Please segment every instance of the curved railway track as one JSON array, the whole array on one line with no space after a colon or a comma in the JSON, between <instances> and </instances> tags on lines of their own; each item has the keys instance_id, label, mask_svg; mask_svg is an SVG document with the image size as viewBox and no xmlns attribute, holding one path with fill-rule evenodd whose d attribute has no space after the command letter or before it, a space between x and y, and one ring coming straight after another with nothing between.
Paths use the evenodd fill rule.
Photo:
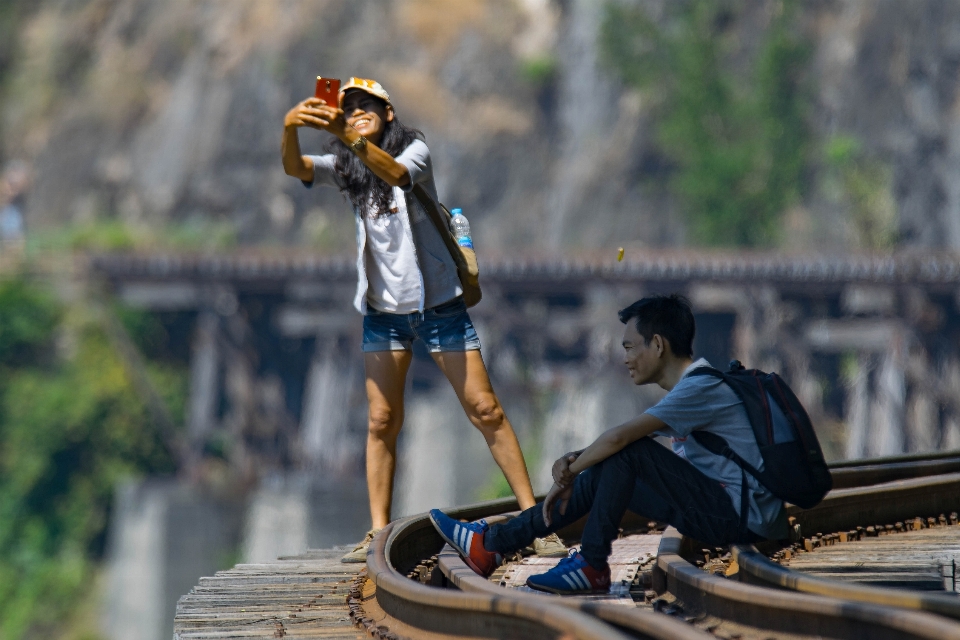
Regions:
<instances>
[{"instance_id":1,"label":"curved railway track","mask_svg":"<svg viewBox=\"0 0 960 640\"><path fill-rule=\"evenodd\" d=\"M693 622L708 616L752 629L756 638L813 637L845 639L960 639L960 599L955 594L898 590L827 579L792 570L750 545L731 546L730 553L738 571L730 578L708 572L694 563L699 545L670 528L662 535L651 585L657 593L676 598L680 616L663 615L643 606L632 607L594 599L554 596L509 589L474 574L441 540L424 514L394 522L375 539L368 557L368 578L375 586L376 603L389 617L426 632L469 637L523 638L638 638L691 640L717 637ZM904 522L917 516L934 517L960 509L960 452L837 464L833 470L836 487L818 507L804 511L789 507L801 535L819 544L837 539L819 532L849 532L864 524ZM452 510L448 514L465 520L505 518L518 507L511 498ZM578 531L574 528L561 533L570 540L577 537ZM802 539L792 547L794 553L804 553ZM783 551L767 550L783 562ZM409 575L425 576L430 585Z\"/></svg>"},{"instance_id":2,"label":"curved railway track","mask_svg":"<svg viewBox=\"0 0 960 640\"><path fill-rule=\"evenodd\" d=\"M876 486L869 494L856 490L840 490L829 497L835 504L822 505L832 513L824 520L833 526L821 528L829 534L815 534L813 538L804 538L802 544L813 551L842 546L848 561L852 558L855 566L835 566L836 574L849 573L853 581L820 577L789 568L790 559L781 552L773 554L776 562L752 545L735 545L730 549L745 579L751 583L834 598L935 613L960 621L960 598L956 593L956 573L953 565L949 574L953 592L948 592L873 586L857 581L857 568L869 563L881 564L888 582L897 583L897 567L888 560L910 559L911 551L920 546L920 553L929 553L938 546L947 551L960 550L960 529L957 525L957 498L960 494L960 473L900 481ZM843 511L838 507L864 497L855 508ZM937 517L916 517L924 512L942 514ZM927 568L942 569L930 561ZM810 524L817 524L815 509ZM861 523L881 522L863 527ZM924 538L933 538L931 546ZM943 579L943 573L938 571L937 577ZM845 521L839 513L847 514ZM900 568L909 572L910 566ZM943 513L951 513L949 520Z\"/></svg>"},{"instance_id":3,"label":"curved railway track","mask_svg":"<svg viewBox=\"0 0 960 640\"><path fill-rule=\"evenodd\" d=\"M960 451L949 451L929 454L918 454L862 460L837 462L830 465L834 490L871 485L900 480L943 474L960 472Z\"/></svg>"},{"instance_id":4,"label":"curved railway track","mask_svg":"<svg viewBox=\"0 0 960 640\"><path fill-rule=\"evenodd\" d=\"M473 638L573 639L632 638L695 640L716 637L747 640L874 639L960 639L956 567L960 551L960 480L960 452L838 464L833 469L836 487L818 507L805 511L789 508L797 538L791 542L733 546L729 549L701 549L699 543L635 518L624 518L624 538L615 541L611 564L614 585L606 596L562 597L533 592L522 586L526 575L546 570L544 558L513 559L488 580L475 575L442 541L424 515L393 522L374 540L364 573L337 561L342 550L315 550L263 564L243 564L204 579L178 602L173 635L182 640L301 637L359 639L369 633L383 640ZM464 520L506 518L518 507L512 498L449 511ZM580 533L575 525L559 533L570 542ZM949 582L942 577L949 565Z\"/></svg>"},{"instance_id":5,"label":"curved railway track","mask_svg":"<svg viewBox=\"0 0 960 640\"><path fill-rule=\"evenodd\" d=\"M644 638L688 640L707 639L711 636L666 616L595 602L507 591L478 576L453 553L441 554L439 565L445 580L457 589L444 589L423 585L406 577L410 564L439 552L444 544L426 517L414 517L393 523L376 538L368 556L368 575L375 584L378 604L387 614L424 630L471 637L524 638ZM492 518L503 512L503 504L488 503L484 505L449 511L451 515L464 519ZM510 501L507 506L516 508L516 502Z\"/></svg>"}]
</instances>

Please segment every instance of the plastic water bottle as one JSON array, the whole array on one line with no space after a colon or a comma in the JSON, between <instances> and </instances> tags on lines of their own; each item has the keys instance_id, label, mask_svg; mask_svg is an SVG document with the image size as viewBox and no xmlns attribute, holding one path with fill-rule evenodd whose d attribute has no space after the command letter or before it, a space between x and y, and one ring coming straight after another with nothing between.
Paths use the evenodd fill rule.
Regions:
<instances>
[{"instance_id":1,"label":"plastic water bottle","mask_svg":"<svg viewBox=\"0 0 960 640\"><path fill-rule=\"evenodd\" d=\"M457 241L458 245L462 247L473 249L473 245L471 235L469 223L467 219L463 214L461 208L455 208L451 210L452 217L450 223L452 232Z\"/></svg>"}]
</instances>

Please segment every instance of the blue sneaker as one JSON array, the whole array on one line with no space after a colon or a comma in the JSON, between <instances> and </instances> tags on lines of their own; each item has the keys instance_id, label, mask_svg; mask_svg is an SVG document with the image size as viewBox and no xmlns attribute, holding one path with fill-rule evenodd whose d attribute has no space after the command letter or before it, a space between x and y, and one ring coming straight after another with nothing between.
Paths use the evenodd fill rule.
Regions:
<instances>
[{"instance_id":1,"label":"blue sneaker","mask_svg":"<svg viewBox=\"0 0 960 640\"><path fill-rule=\"evenodd\" d=\"M607 566L601 571L595 569L588 564L578 551L561 561L547 573L530 576L526 583L530 588L565 595L576 595L598 593L608 593L610 586L610 570Z\"/></svg>"},{"instance_id":2,"label":"blue sneaker","mask_svg":"<svg viewBox=\"0 0 960 640\"><path fill-rule=\"evenodd\" d=\"M502 556L498 553L487 551L483 546L484 533L490 528L484 519L474 523L461 522L446 515L437 509L432 509L429 514L432 524L441 536L463 559L475 572L484 577L491 575L502 562Z\"/></svg>"}]
</instances>

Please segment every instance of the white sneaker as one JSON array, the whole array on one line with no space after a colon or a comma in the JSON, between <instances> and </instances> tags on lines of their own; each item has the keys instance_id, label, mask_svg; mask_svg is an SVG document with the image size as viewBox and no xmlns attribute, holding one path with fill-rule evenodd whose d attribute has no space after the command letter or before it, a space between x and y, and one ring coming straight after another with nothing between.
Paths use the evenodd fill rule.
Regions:
<instances>
[{"instance_id":1,"label":"white sneaker","mask_svg":"<svg viewBox=\"0 0 960 640\"><path fill-rule=\"evenodd\" d=\"M559 557L567 557L568 553L568 549L556 533L554 533L542 538L535 539L533 545L536 555L540 557L550 558Z\"/></svg>"},{"instance_id":2,"label":"white sneaker","mask_svg":"<svg viewBox=\"0 0 960 640\"><path fill-rule=\"evenodd\" d=\"M353 550L346 554L341 559L341 563L365 563L370 544L380 529L372 529L366 533L365 537Z\"/></svg>"}]
</instances>

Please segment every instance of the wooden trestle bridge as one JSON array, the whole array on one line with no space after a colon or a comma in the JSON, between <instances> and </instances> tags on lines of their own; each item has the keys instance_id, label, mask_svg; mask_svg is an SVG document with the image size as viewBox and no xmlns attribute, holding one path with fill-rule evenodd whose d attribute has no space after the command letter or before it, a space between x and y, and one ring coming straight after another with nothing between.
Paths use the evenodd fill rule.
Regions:
<instances>
[{"instance_id":1,"label":"wooden trestle bridge","mask_svg":"<svg viewBox=\"0 0 960 640\"><path fill-rule=\"evenodd\" d=\"M960 447L960 257L948 255L836 256L790 256L759 254L715 255L652 252L634 260L492 260L482 262L483 301L471 311L484 343L484 355L499 390L537 384L529 372L599 371L620 363L618 309L647 293L679 291L690 297L699 323L695 351L720 366L734 355L745 363L784 374L819 424L845 423L850 432L834 456L852 458ZM218 432L245 441L261 467L276 468L303 463L303 452L330 466L343 457L323 432L304 443L305 416L321 414L323 388L309 382L311 366L326 360L343 372L359 361L360 319L351 306L356 276L352 260L304 255L222 255L205 256L112 254L91 257L89 272L125 302L157 313L166 321L192 371L187 430L196 449ZM414 366L414 387L429 386L436 370ZM326 439L323 452L310 443Z\"/></svg>"}]
</instances>

